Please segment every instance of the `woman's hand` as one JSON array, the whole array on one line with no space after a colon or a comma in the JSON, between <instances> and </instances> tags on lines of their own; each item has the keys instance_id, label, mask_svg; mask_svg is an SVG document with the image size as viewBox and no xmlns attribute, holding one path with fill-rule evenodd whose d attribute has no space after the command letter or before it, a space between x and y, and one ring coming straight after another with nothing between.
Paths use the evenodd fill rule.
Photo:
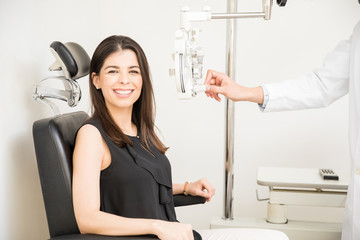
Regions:
<instances>
[{"instance_id":1,"label":"woman's hand","mask_svg":"<svg viewBox=\"0 0 360 240\"><path fill-rule=\"evenodd\" d=\"M206 198L206 200L208 203L215 194L215 189L211 183L205 178L203 178L199 180L188 184L186 187L185 192L190 195L195 196L200 196Z\"/></svg>"},{"instance_id":2,"label":"woman's hand","mask_svg":"<svg viewBox=\"0 0 360 240\"><path fill-rule=\"evenodd\" d=\"M192 226L189 224L184 224L176 222L172 222L162 221L158 220L160 221L155 221L153 225L155 235L157 235L159 239L164 240L192 240L194 239L192 230Z\"/></svg>"}]
</instances>

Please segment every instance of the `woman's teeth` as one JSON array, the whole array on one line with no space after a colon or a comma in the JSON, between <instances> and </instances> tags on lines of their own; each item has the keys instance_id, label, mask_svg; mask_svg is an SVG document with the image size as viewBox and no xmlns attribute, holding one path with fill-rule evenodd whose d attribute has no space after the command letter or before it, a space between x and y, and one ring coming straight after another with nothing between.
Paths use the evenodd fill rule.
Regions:
<instances>
[{"instance_id":1,"label":"woman's teeth","mask_svg":"<svg viewBox=\"0 0 360 240\"><path fill-rule=\"evenodd\" d=\"M115 90L115 93L122 95L126 95L131 93L133 91L131 90Z\"/></svg>"}]
</instances>

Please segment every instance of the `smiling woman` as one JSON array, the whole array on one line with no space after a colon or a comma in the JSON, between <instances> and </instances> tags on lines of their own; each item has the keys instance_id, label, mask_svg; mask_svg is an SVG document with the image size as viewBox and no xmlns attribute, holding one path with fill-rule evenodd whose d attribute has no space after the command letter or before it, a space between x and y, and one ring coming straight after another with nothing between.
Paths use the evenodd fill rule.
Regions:
<instances>
[{"instance_id":1,"label":"smiling woman","mask_svg":"<svg viewBox=\"0 0 360 240\"><path fill-rule=\"evenodd\" d=\"M97 90L101 90L104 97L105 103L108 110L115 115L125 116L121 112L127 111L131 113L133 105L140 96L142 85L142 78L140 69L137 58L134 52L130 50L125 50L119 49L118 51L111 54L107 57L99 74L92 73L92 81ZM136 135L136 128L133 124L132 126L122 126L121 130L129 135Z\"/></svg>"},{"instance_id":2,"label":"smiling woman","mask_svg":"<svg viewBox=\"0 0 360 240\"><path fill-rule=\"evenodd\" d=\"M185 194L204 197L209 202L215 192L213 186L204 178L193 183L179 184L172 184L170 163L164 154L167 149L157 136L154 130L154 115L153 111L154 101L153 91L146 57L140 46L133 40L124 36L111 36L101 42L95 51L91 61L89 83L93 114L90 120L81 127L77 135L73 158L73 201L76 220L81 233L108 235L154 235L161 239L201 239L200 235L192 229L191 225L177 222L172 195Z\"/></svg>"},{"instance_id":3,"label":"smiling woman","mask_svg":"<svg viewBox=\"0 0 360 240\"><path fill-rule=\"evenodd\" d=\"M90 66L90 77L89 81L90 95L93 106L93 112L94 118L98 118L102 125L105 131L114 142L120 146L132 143L123 132L133 135L135 130L133 127L138 126L146 146L151 142L163 153L167 150L157 137L153 130L154 122L153 110L154 102L153 92L146 55L140 46L133 40L124 36L111 36L101 42L95 51ZM123 111L126 109L107 108L117 106L111 104L126 104L126 101L116 100L121 96L125 96L129 103L133 101L127 110L131 110L132 115L124 115L131 117L131 125L125 126L123 124L115 123L117 117L125 116L117 111ZM137 89L136 93L129 93L130 96L119 94ZM110 111L115 109L115 112ZM108 96L112 98L107 99Z\"/></svg>"}]
</instances>

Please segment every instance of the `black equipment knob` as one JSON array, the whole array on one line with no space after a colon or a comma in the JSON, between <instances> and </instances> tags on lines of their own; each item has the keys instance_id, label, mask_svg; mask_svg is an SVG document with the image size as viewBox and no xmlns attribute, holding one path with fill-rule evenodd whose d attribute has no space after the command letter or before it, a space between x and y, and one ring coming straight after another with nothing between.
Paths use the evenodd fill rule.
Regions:
<instances>
[{"instance_id":1,"label":"black equipment knob","mask_svg":"<svg viewBox=\"0 0 360 240\"><path fill-rule=\"evenodd\" d=\"M277 4L281 7L285 6L287 2L287 0L277 0Z\"/></svg>"}]
</instances>

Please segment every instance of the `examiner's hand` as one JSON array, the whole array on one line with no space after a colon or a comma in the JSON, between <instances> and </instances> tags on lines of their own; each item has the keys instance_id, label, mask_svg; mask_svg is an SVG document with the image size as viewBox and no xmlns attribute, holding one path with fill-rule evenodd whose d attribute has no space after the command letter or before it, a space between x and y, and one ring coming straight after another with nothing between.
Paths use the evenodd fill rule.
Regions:
<instances>
[{"instance_id":1,"label":"examiner's hand","mask_svg":"<svg viewBox=\"0 0 360 240\"><path fill-rule=\"evenodd\" d=\"M234 101L238 101L242 99L240 99L241 86L239 85L228 76L226 74L222 73L212 70L208 70L206 78L204 84L208 86L206 91L206 95L220 102L222 100L221 99L218 94L221 94L230 99Z\"/></svg>"},{"instance_id":2,"label":"examiner's hand","mask_svg":"<svg viewBox=\"0 0 360 240\"><path fill-rule=\"evenodd\" d=\"M194 240L192 229L192 226L189 224L184 224L176 222L158 221L156 221L153 226L154 226L155 232L159 239L164 240Z\"/></svg>"},{"instance_id":3,"label":"examiner's hand","mask_svg":"<svg viewBox=\"0 0 360 240\"><path fill-rule=\"evenodd\" d=\"M203 178L199 180L191 183L187 186L186 192L190 195L195 196L200 196L206 198L206 200L208 203L215 194L215 189L211 183L205 178Z\"/></svg>"}]
</instances>

